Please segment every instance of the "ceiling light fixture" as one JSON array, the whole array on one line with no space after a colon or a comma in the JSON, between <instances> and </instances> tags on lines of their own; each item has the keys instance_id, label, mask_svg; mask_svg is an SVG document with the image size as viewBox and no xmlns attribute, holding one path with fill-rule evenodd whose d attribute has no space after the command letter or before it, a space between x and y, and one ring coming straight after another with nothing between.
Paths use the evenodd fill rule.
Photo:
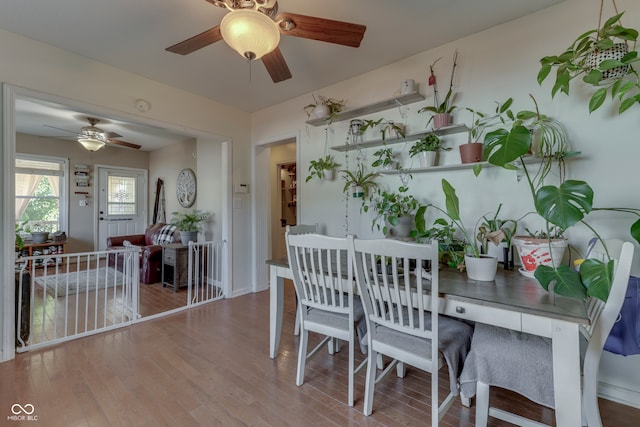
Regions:
<instances>
[{"instance_id":1,"label":"ceiling light fixture","mask_svg":"<svg viewBox=\"0 0 640 427\"><path fill-rule=\"evenodd\" d=\"M277 47L280 39L280 32L275 22L268 16L254 9L237 9L230 12L224 16L220 25L221 34L226 43L232 48L249 60L256 60L269 53Z\"/></svg>"},{"instance_id":2,"label":"ceiling light fixture","mask_svg":"<svg viewBox=\"0 0 640 427\"><path fill-rule=\"evenodd\" d=\"M105 142L95 138L85 137L83 138L81 137L76 140L88 151L94 152L102 148L105 144Z\"/></svg>"}]
</instances>

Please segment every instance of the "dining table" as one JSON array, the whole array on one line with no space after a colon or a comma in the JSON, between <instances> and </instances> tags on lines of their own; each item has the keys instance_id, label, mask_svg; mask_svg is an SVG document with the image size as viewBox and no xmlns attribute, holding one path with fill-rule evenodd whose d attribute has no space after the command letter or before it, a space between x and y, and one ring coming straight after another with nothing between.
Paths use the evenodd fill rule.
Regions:
<instances>
[{"instance_id":1,"label":"dining table","mask_svg":"<svg viewBox=\"0 0 640 427\"><path fill-rule=\"evenodd\" d=\"M581 427L581 409L582 405L580 355L580 327L590 325L585 301L554 294L543 289L535 278L526 276L515 270L499 269L494 281L487 282L468 279L466 274L450 268L441 268L439 272L439 313L474 322L479 322L549 338L552 342L555 409L557 426ZM272 360L277 357L282 329L284 280L293 278L287 257L268 260L270 283L270 346L269 353Z\"/></svg>"}]
</instances>

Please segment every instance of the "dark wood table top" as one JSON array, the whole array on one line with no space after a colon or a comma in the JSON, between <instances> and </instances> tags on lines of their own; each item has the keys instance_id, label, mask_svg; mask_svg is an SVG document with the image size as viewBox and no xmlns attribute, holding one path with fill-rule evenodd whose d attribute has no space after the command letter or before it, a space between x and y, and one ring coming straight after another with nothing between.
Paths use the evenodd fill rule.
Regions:
<instances>
[{"instance_id":1,"label":"dark wood table top","mask_svg":"<svg viewBox=\"0 0 640 427\"><path fill-rule=\"evenodd\" d=\"M511 310L515 310L524 313L584 324L589 324L585 301L561 296L547 292L538 282L535 278L526 277L515 270L504 270L499 266L495 281L489 282L477 281L468 279L466 274L450 268L442 268L439 273L439 286L441 295L445 298ZM266 260L267 265L288 268L289 264L286 257L275 259Z\"/></svg>"}]
</instances>

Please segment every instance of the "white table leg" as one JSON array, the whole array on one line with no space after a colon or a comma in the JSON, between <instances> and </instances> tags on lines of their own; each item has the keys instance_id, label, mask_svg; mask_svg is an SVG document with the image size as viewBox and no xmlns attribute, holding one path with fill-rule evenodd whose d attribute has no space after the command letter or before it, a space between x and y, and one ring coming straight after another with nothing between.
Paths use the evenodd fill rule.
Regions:
<instances>
[{"instance_id":1,"label":"white table leg","mask_svg":"<svg viewBox=\"0 0 640 427\"><path fill-rule=\"evenodd\" d=\"M275 360L279 348L282 325L282 317L284 301L284 278L278 275L278 268L274 266L270 266L270 357Z\"/></svg>"},{"instance_id":2,"label":"white table leg","mask_svg":"<svg viewBox=\"0 0 640 427\"><path fill-rule=\"evenodd\" d=\"M554 387L556 420L556 425L569 427L573 426L577 427L581 426L581 387L580 364L579 333L578 324L574 323L555 320L553 324L552 338Z\"/></svg>"}]
</instances>

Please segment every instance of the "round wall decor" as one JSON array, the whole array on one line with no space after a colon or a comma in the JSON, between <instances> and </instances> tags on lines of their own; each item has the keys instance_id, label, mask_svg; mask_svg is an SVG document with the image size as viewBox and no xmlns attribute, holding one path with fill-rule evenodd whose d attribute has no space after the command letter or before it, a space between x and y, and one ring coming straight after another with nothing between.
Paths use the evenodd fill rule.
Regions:
<instances>
[{"instance_id":1,"label":"round wall decor","mask_svg":"<svg viewBox=\"0 0 640 427\"><path fill-rule=\"evenodd\" d=\"M178 201L182 207L190 207L194 204L196 197L197 185L195 172L189 168L185 168L178 174L176 186L176 194Z\"/></svg>"}]
</instances>

